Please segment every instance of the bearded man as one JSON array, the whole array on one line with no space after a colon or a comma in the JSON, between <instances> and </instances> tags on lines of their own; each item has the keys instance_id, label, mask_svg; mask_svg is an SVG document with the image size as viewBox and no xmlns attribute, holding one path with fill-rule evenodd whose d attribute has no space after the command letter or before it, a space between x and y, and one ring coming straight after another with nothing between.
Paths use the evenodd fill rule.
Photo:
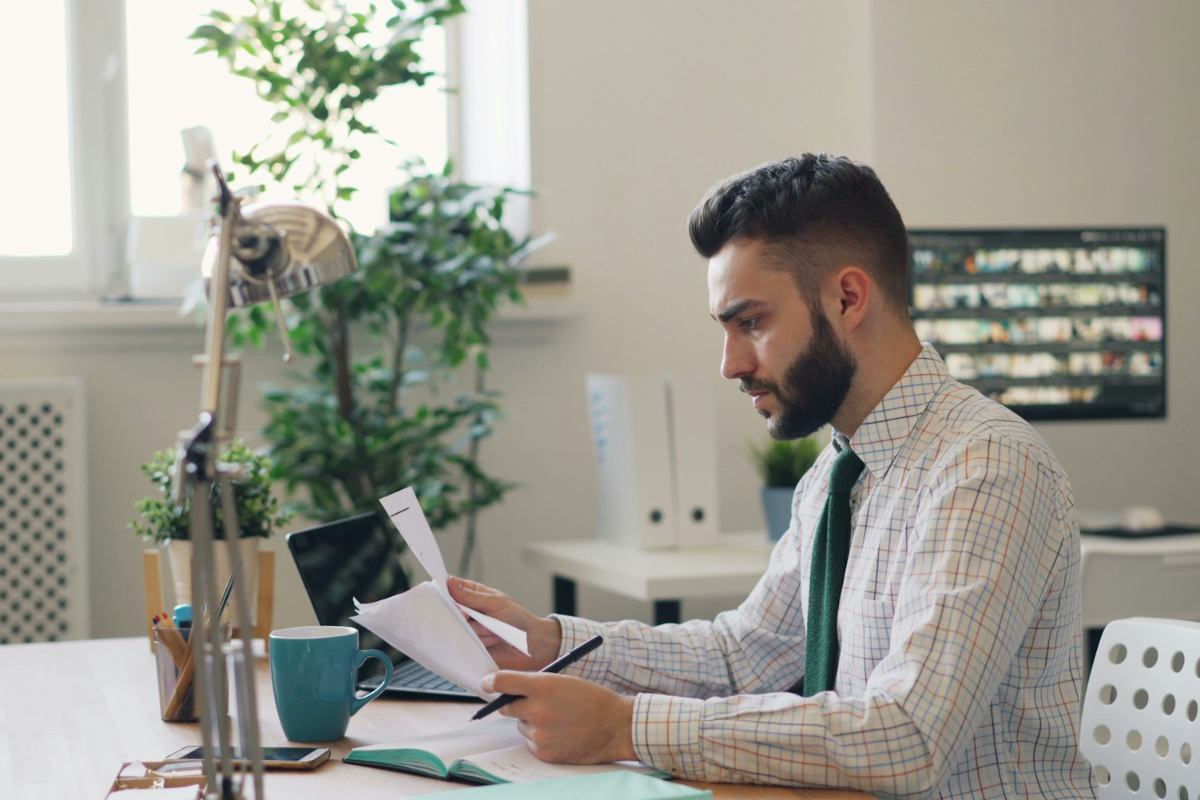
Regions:
<instances>
[{"instance_id":1,"label":"bearded man","mask_svg":"<svg viewBox=\"0 0 1200 800\"><path fill-rule=\"evenodd\" d=\"M598 623L567 616L537 617L497 590L456 578L450 586L457 600L528 632L531 656L521 654L479 626L475 628L502 669L484 681L484 689L522 696L499 711L518 720L532 752L549 762L592 763L635 758L685 779L848 788L888 797L997 798L1076 798L1096 796L1090 767L1078 750L1082 654L1079 530L1068 478L1042 438L1015 414L951 378L935 349L918 341L908 314L906 231L901 216L873 170L842 157L804 154L739 174L713 189L690 216L690 238L708 262L710 313L725 333L721 372L747 395L775 438L791 440L832 425L832 442L795 489L790 528L777 545L761 581L741 605L710 620L652 627L638 622ZM530 674L597 633L605 645L563 674Z\"/></svg>"}]
</instances>

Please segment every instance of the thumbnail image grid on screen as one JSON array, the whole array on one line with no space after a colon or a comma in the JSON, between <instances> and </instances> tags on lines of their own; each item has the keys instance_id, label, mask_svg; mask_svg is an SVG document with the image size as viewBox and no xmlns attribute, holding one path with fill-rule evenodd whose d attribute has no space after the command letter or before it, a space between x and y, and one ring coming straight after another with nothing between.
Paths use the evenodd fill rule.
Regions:
<instances>
[{"instance_id":1,"label":"thumbnail image grid on screen","mask_svg":"<svg viewBox=\"0 0 1200 800\"><path fill-rule=\"evenodd\" d=\"M1029 419L1086 419L1166 416L1165 267L1165 230L1161 228L1096 229L971 230L910 230L910 307L918 337L935 345L952 376L975 387Z\"/></svg>"}]
</instances>

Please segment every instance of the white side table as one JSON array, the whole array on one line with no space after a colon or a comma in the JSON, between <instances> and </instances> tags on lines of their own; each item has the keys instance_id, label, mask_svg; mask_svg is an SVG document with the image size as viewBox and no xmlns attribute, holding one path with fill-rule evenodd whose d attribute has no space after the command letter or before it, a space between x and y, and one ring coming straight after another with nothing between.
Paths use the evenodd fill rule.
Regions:
<instances>
[{"instance_id":1,"label":"white side table","mask_svg":"<svg viewBox=\"0 0 1200 800\"><path fill-rule=\"evenodd\" d=\"M1095 654L1104 626L1117 619L1139 616L1200 621L1200 533L1182 533L1171 535L1147 535L1136 537L1118 537L1089 534L1085 531L1081 537L1081 573L1083 621L1088 645L1089 665Z\"/></svg>"},{"instance_id":2,"label":"white side table","mask_svg":"<svg viewBox=\"0 0 1200 800\"><path fill-rule=\"evenodd\" d=\"M681 601L685 598L723 597L748 594L765 571L773 545L762 531L722 535L716 545L682 550L645 550L597 539L539 542L525 545L525 558L527 563L547 570L552 575L554 593L553 608L555 613L575 615L577 582L637 600L654 602L654 624L681 622Z\"/></svg>"}]
</instances>

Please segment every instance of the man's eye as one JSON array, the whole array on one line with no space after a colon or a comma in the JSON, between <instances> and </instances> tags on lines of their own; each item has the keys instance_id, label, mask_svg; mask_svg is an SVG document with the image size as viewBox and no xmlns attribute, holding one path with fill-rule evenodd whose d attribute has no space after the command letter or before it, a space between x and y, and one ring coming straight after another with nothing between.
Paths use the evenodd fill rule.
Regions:
<instances>
[{"instance_id":1,"label":"man's eye","mask_svg":"<svg viewBox=\"0 0 1200 800\"><path fill-rule=\"evenodd\" d=\"M758 326L759 318L757 317L743 319L740 324L742 328L749 330L755 330Z\"/></svg>"}]
</instances>

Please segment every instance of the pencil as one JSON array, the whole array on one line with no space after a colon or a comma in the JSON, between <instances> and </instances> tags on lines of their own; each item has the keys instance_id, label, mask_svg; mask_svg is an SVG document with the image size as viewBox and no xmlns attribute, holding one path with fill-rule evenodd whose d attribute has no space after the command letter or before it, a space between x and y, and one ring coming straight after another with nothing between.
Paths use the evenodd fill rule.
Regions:
<instances>
[{"instance_id":1,"label":"pencil","mask_svg":"<svg viewBox=\"0 0 1200 800\"><path fill-rule=\"evenodd\" d=\"M153 620L158 643L166 646L170 652L178 668L184 657L184 651L186 643L178 631L167 617L166 621L162 616L156 615Z\"/></svg>"}]
</instances>

